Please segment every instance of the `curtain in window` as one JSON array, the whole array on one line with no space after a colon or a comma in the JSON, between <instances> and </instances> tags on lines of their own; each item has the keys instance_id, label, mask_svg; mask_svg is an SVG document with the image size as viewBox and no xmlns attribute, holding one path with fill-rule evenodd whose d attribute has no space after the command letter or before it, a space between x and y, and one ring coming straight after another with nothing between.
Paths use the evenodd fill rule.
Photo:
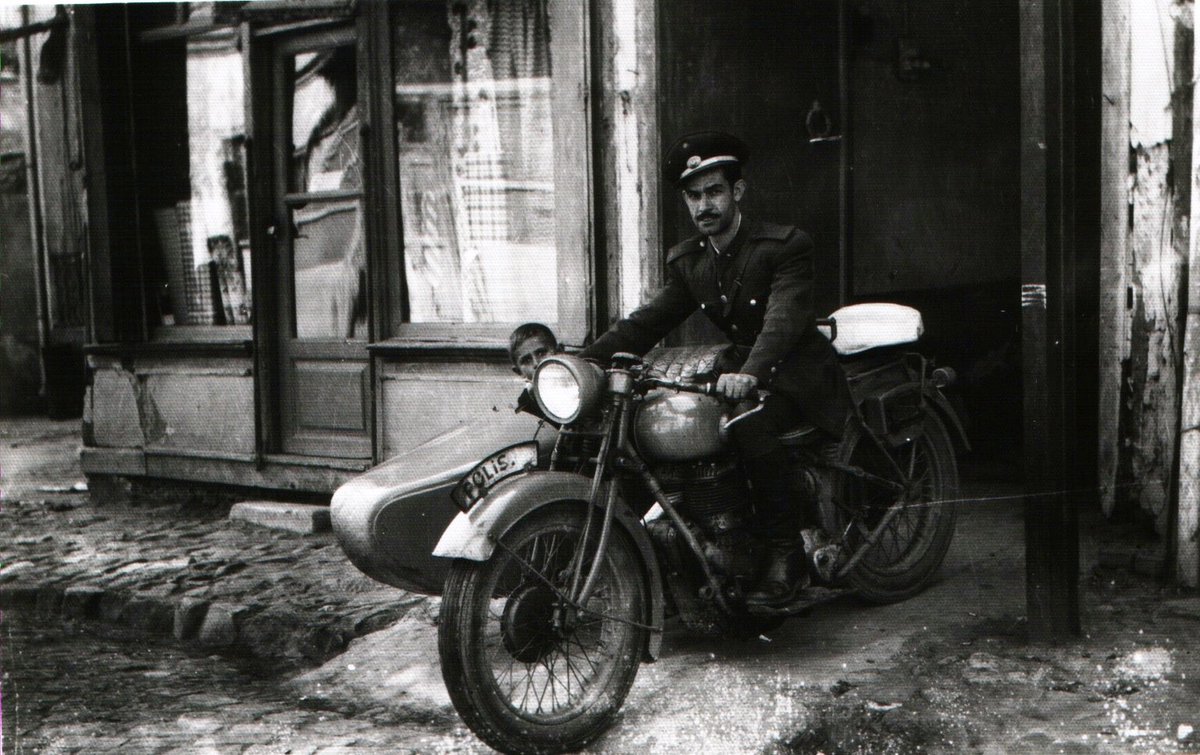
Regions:
<instances>
[{"instance_id":1,"label":"curtain in window","mask_svg":"<svg viewBox=\"0 0 1200 755\"><path fill-rule=\"evenodd\" d=\"M397 31L397 109L405 233L405 258L410 322L514 322L536 318L553 323L557 318L557 256L554 240L553 133L550 106L550 38L546 0L451 0L440 18L421 18L415 13L399 21ZM439 56L444 63L430 62L429 56Z\"/></svg>"}]
</instances>

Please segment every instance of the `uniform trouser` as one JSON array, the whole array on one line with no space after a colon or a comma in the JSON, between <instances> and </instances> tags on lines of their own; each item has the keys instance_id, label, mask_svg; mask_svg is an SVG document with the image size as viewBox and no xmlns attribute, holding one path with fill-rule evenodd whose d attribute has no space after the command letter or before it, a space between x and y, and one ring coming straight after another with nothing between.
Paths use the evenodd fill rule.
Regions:
<instances>
[{"instance_id":1,"label":"uniform trouser","mask_svg":"<svg viewBox=\"0 0 1200 755\"><path fill-rule=\"evenodd\" d=\"M800 529L814 525L816 521L815 501L803 499L807 492L794 483L794 469L789 454L778 439L779 435L803 424L804 420L799 408L795 403L777 394L773 394L765 400L762 410L736 423L732 428L733 440L755 492L757 525L764 536L782 538L798 534ZM737 408L739 413L753 408L756 404L745 402Z\"/></svg>"}]
</instances>

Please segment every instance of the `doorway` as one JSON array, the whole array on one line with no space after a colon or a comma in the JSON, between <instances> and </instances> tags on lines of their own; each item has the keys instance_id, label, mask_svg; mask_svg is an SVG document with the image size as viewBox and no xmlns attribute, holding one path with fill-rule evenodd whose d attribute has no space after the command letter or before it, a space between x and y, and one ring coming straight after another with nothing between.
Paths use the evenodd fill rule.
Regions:
<instances>
[{"instance_id":1,"label":"doorway","mask_svg":"<svg viewBox=\"0 0 1200 755\"><path fill-rule=\"evenodd\" d=\"M362 152L355 34L353 27L293 36L275 45L272 55L272 85L276 103L271 131L273 160L271 237L279 275L276 311L278 334L277 364L280 450L287 454L364 459L371 455L367 291Z\"/></svg>"}]
</instances>

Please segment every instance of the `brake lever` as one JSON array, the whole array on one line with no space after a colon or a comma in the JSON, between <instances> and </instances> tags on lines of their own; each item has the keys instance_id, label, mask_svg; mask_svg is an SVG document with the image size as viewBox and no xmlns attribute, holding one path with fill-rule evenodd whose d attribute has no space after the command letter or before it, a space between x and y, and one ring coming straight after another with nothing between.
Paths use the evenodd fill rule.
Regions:
<instances>
[{"instance_id":1,"label":"brake lever","mask_svg":"<svg viewBox=\"0 0 1200 755\"><path fill-rule=\"evenodd\" d=\"M722 419L719 426L719 434L723 440L728 440L729 432L732 427L739 422L762 411L765 407L765 402L770 395L768 391L762 390L758 390L758 405L750 410L729 419Z\"/></svg>"}]
</instances>

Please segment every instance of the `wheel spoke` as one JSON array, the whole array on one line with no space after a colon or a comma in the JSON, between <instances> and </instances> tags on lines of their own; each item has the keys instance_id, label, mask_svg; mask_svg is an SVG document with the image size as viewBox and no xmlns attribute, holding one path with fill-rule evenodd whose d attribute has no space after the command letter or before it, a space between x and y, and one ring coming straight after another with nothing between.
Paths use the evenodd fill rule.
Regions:
<instances>
[{"instance_id":1,"label":"wheel spoke","mask_svg":"<svg viewBox=\"0 0 1200 755\"><path fill-rule=\"evenodd\" d=\"M548 519L542 530L526 528L524 537L515 529L500 542L496 559L484 582L475 588L489 596L478 601L480 624L474 636L479 646L482 676L478 680L493 690L497 699L517 718L547 725L566 724L602 695L615 693L625 672L618 671L629 659L627 646L638 630L627 622L639 619L641 594L625 574L613 571L628 559L628 546L619 540L614 547L625 549L608 555L586 606L568 607L564 594L571 581L570 571L581 543L581 520L559 515ZM558 617L566 620L565 627L557 627Z\"/></svg>"}]
</instances>

